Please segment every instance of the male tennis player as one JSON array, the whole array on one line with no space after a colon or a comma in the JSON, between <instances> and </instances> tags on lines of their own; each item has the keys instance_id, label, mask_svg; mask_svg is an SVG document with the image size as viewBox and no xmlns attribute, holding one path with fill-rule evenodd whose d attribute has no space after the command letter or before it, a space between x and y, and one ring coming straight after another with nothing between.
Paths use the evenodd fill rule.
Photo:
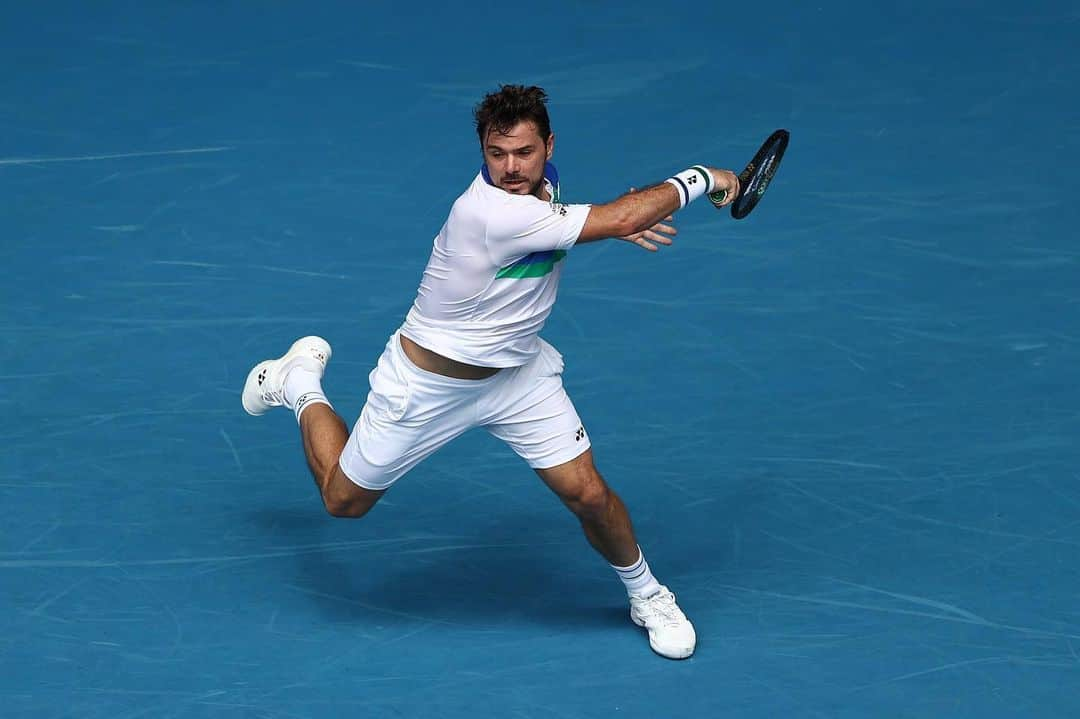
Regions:
<instances>
[{"instance_id":1,"label":"male tennis player","mask_svg":"<svg viewBox=\"0 0 1080 719\"><path fill-rule=\"evenodd\" d=\"M356 518L365 515L391 485L437 449L471 428L482 427L511 446L579 519L589 542L612 566L628 590L631 621L647 629L651 648L666 658L687 658L695 649L696 633L669 590L655 579L638 545L627 509L595 468L589 437L562 384L563 356L538 336L553 306L566 252L577 245L607 238L623 239L651 251L670 243L674 228L663 223L675 211L709 191L726 189L727 204L738 192L738 179L730 171L694 166L658 184L602 204L566 204L560 201L558 177L550 161L554 147L544 91L538 87L506 86L482 99L474 114L485 165L457 201L437 236L414 303L401 326L391 337L369 378L370 393L351 434L324 394L320 382L331 355L330 345L320 337L302 337L280 359L263 361L250 370L241 400L248 413L258 415L280 405L293 410L299 424L306 458L329 514Z\"/></svg>"}]
</instances>

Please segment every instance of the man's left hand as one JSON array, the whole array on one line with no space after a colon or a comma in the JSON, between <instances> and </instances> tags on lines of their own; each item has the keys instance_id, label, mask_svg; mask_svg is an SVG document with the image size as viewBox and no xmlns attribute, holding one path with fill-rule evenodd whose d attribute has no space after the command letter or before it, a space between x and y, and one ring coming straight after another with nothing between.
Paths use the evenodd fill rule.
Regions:
<instances>
[{"instance_id":1,"label":"man's left hand","mask_svg":"<svg viewBox=\"0 0 1080 719\"><path fill-rule=\"evenodd\" d=\"M673 216L669 215L662 222L658 222L648 229L629 235L620 237L619 239L630 242L649 251L654 252L658 250L657 244L668 246L673 245L673 240L670 236L677 234L677 228L664 222L673 222ZM635 192L637 188L631 187L629 192Z\"/></svg>"}]
</instances>

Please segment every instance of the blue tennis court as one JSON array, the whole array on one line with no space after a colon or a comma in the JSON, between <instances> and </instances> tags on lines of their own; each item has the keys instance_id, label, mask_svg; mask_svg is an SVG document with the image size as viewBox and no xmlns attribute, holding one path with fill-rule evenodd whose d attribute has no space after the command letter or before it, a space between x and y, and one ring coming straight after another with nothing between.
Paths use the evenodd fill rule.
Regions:
<instances>
[{"instance_id":1,"label":"blue tennis court","mask_svg":"<svg viewBox=\"0 0 1080 719\"><path fill-rule=\"evenodd\" d=\"M680 4L629 2L540 5L175 3L23 4L0 21L0 259L0 437L0 714L12 718L372 717L1068 717L1080 714L1080 271L1073 169L1080 159L1080 9L1075 2ZM545 337L566 355L565 383L589 430L600 470L628 504L650 564L697 626L698 652L684 663L659 659L629 620L623 586L581 535L576 521L510 450L481 431L465 435L400 481L367 518L354 522L327 517L305 466L292 416L283 410L255 419L241 411L240 391L249 368L307 333L327 337L335 353L323 386L350 426L361 409L373 363L410 306L435 233L481 163L470 110L501 82L542 84L548 92L564 201L602 202L697 162L738 170L773 128L792 131L785 163L754 215L740 222L700 201L679 214L676 244L654 255L617 241L574 248Z\"/></svg>"}]
</instances>

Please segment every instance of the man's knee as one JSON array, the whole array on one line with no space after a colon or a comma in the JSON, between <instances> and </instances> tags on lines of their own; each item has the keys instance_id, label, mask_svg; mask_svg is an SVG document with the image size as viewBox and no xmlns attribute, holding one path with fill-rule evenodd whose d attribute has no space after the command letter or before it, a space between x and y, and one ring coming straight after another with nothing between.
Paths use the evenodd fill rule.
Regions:
<instances>
[{"instance_id":1,"label":"man's knee","mask_svg":"<svg viewBox=\"0 0 1080 719\"><path fill-rule=\"evenodd\" d=\"M332 516L338 518L359 518L365 515L371 508L375 502L364 502L347 498L324 496L324 505L327 512Z\"/></svg>"},{"instance_id":2,"label":"man's knee","mask_svg":"<svg viewBox=\"0 0 1080 719\"><path fill-rule=\"evenodd\" d=\"M365 515L374 505L383 494L385 490L371 490L360 487L345 476L339 465L335 466L324 484L322 493L325 509L332 516L340 518L359 518Z\"/></svg>"},{"instance_id":3,"label":"man's knee","mask_svg":"<svg viewBox=\"0 0 1080 719\"><path fill-rule=\"evenodd\" d=\"M571 495L565 498L568 506L576 515L582 518L599 518L607 514L612 497L612 493L598 473L594 470L584 474L574 491Z\"/></svg>"}]
</instances>

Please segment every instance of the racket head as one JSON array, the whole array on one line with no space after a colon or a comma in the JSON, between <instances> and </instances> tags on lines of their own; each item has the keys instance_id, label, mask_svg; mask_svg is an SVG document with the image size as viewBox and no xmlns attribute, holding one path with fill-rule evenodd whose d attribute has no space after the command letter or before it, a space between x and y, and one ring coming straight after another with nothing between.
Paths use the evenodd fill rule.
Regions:
<instances>
[{"instance_id":1,"label":"racket head","mask_svg":"<svg viewBox=\"0 0 1080 719\"><path fill-rule=\"evenodd\" d=\"M769 136L759 149L750 162L738 176L740 183L740 192L731 205L731 214L736 219L743 219L754 209L764 194L777 170L788 145L790 133L784 129L778 129ZM716 204L724 200L724 190L709 195Z\"/></svg>"}]
</instances>

